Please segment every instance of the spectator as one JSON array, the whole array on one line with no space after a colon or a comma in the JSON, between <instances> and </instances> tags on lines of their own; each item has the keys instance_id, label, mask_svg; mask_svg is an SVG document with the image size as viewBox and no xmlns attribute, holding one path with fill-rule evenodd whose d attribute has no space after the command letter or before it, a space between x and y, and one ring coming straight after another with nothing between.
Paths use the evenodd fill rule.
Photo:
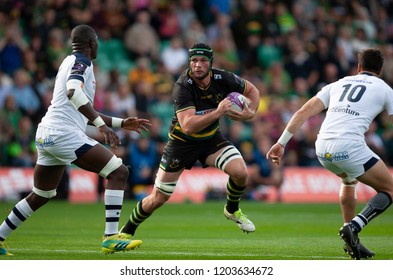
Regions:
<instances>
[{"instance_id":1,"label":"spectator","mask_svg":"<svg viewBox=\"0 0 393 280\"><path fill-rule=\"evenodd\" d=\"M17 22L12 22L6 27L4 36L0 37L0 67L1 71L11 76L13 75L15 71L21 68L23 64L23 53L27 47L27 45L23 38L23 34L21 29L17 26Z\"/></svg>"},{"instance_id":2,"label":"spectator","mask_svg":"<svg viewBox=\"0 0 393 280\"><path fill-rule=\"evenodd\" d=\"M124 35L125 29L126 31L128 21L123 12L124 8L123 1L119 0L106 0L104 6L104 16L105 28L107 28L113 38L122 39ZM140 38L144 38L142 35Z\"/></svg>"},{"instance_id":3,"label":"spectator","mask_svg":"<svg viewBox=\"0 0 393 280\"><path fill-rule=\"evenodd\" d=\"M130 86L128 82L123 82L118 85L117 91L111 93L111 99L112 99L111 103L113 107L113 115L120 118L125 118L138 115L136 113L136 102L135 97L133 93L130 88Z\"/></svg>"},{"instance_id":4,"label":"spectator","mask_svg":"<svg viewBox=\"0 0 393 280\"><path fill-rule=\"evenodd\" d=\"M49 78L54 78L61 63L66 56L70 52L66 44L65 38L65 34L63 30L59 28L54 28L50 30L48 40L48 44L46 49L46 53L48 61L47 70L47 74Z\"/></svg>"},{"instance_id":5,"label":"spectator","mask_svg":"<svg viewBox=\"0 0 393 280\"><path fill-rule=\"evenodd\" d=\"M228 70L236 73L240 73L240 68L239 66L240 62L232 34L230 29L227 29L220 33L216 39L212 41L212 46L215 51L215 64L217 68L227 69Z\"/></svg>"},{"instance_id":6,"label":"spectator","mask_svg":"<svg viewBox=\"0 0 393 280\"><path fill-rule=\"evenodd\" d=\"M310 89L313 89L316 85L319 78L319 74L317 68L314 61L309 53L305 49L303 42L296 36L291 36L288 44L289 56L284 66L286 70L290 74L292 81L299 77L305 78L307 81Z\"/></svg>"},{"instance_id":7,"label":"spectator","mask_svg":"<svg viewBox=\"0 0 393 280\"><path fill-rule=\"evenodd\" d=\"M266 195L266 188L274 187L276 194L275 199L276 202L280 202L282 198L281 193L281 187L284 180L284 172L282 166L279 166L266 159L266 154L269 150L272 144L271 138L267 135L260 135L255 138L256 142L252 149L252 160L248 162L249 180L247 185L247 189L251 191L254 195L254 199L259 199L264 200L269 198Z\"/></svg>"},{"instance_id":8,"label":"spectator","mask_svg":"<svg viewBox=\"0 0 393 280\"><path fill-rule=\"evenodd\" d=\"M185 44L187 48L191 47L194 42L198 41L202 42L206 42L207 38L205 32L204 27L198 19L194 19L190 24L189 28L186 33L182 34L185 41Z\"/></svg>"},{"instance_id":9,"label":"spectator","mask_svg":"<svg viewBox=\"0 0 393 280\"><path fill-rule=\"evenodd\" d=\"M9 95L13 84L13 80L5 73L0 69L0 108L2 108L4 103L5 98Z\"/></svg>"},{"instance_id":10,"label":"spectator","mask_svg":"<svg viewBox=\"0 0 393 280\"><path fill-rule=\"evenodd\" d=\"M281 61L274 61L264 72L262 76L264 82L268 88L268 92L273 95L284 97L288 97L288 95L292 85L292 81L289 73L285 70L283 65Z\"/></svg>"},{"instance_id":11,"label":"spectator","mask_svg":"<svg viewBox=\"0 0 393 280\"><path fill-rule=\"evenodd\" d=\"M198 22L200 20L199 19L193 7L194 3L194 0L179 0L176 2L178 2L176 10L176 16L179 22L181 34L182 36L186 36L188 33L191 27L197 19Z\"/></svg>"},{"instance_id":12,"label":"spectator","mask_svg":"<svg viewBox=\"0 0 393 280\"><path fill-rule=\"evenodd\" d=\"M10 141L8 145L8 150L9 162L11 166L24 167L33 167L35 163L36 159L35 134L33 129L33 125L29 117L24 116L19 120L18 129Z\"/></svg>"},{"instance_id":13,"label":"spectator","mask_svg":"<svg viewBox=\"0 0 393 280\"><path fill-rule=\"evenodd\" d=\"M136 66L129 71L128 74L128 81L134 91L134 87L139 83L144 83L153 84L155 80L155 78L154 74L152 70L151 60L147 57L139 57L136 61Z\"/></svg>"},{"instance_id":14,"label":"spectator","mask_svg":"<svg viewBox=\"0 0 393 280\"><path fill-rule=\"evenodd\" d=\"M157 145L154 140L150 139L148 134L140 137L138 139L130 143L127 150L129 151L127 161L131 166L129 178L130 187L132 191L131 194L135 194L135 188L144 188L148 186L153 184L154 180L154 176L160 159L160 155L158 154Z\"/></svg>"},{"instance_id":15,"label":"spectator","mask_svg":"<svg viewBox=\"0 0 393 280\"><path fill-rule=\"evenodd\" d=\"M179 19L177 16L176 9L177 11L177 6L175 1L169 1L169 3L167 3L160 9L158 14L160 22L160 24L158 28L158 34L161 40L164 42L170 39L174 36L181 36L181 28L180 24Z\"/></svg>"},{"instance_id":16,"label":"spectator","mask_svg":"<svg viewBox=\"0 0 393 280\"><path fill-rule=\"evenodd\" d=\"M5 135L11 136L15 135L18 129L19 124L21 119L23 115L21 111L18 107L15 101L15 99L13 95L9 95L5 98L4 107L1 108L0 113L0 119L3 124L3 130L2 134L3 136L4 138L9 140L10 137L4 137Z\"/></svg>"},{"instance_id":17,"label":"spectator","mask_svg":"<svg viewBox=\"0 0 393 280\"><path fill-rule=\"evenodd\" d=\"M38 115L41 104L41 100L40 99L34 90L32 86L32 80L24 69L19 69L14 74L14 85L11 90L11 93L15 99L17 105L22 111L24 115L28 116L32 119L35 124L38 123Z\"/></svg>"},{"instance_id":18,"label":"spectator","mask_svg":"<svg viewBox=\"0 0 393 280\"><path fill-rule=\"evenodd\" d=\"M184 46L183 41L179 36L172 37L168 46L164 47L161 53L161 59L167 71L172 75L174 79L177 79L181 72L187 67L188 63L188 53Z\"/></svg>"},{"instance_id":19,"label":"spectator","mask_svg":"<svg viewBox=\"0 0 393 280\"><path fill-rule=\"evenodd\" d=\"M137 59L141 57L147 57L156 62L159 58L159 51L160 43L158 34L156 30L152 27L150 23L151 17L150 13L146 10L140 10L137 14L135 23L127 28L124 34L124 42L126 47L129 52L131 59Z\"/></svg>"},{"instance_id":20,"label":"spectator","mask_svg":"<svg viewBox=\"0 0 393 280\"><path fill-rule=\"evenodd\" d=\"M18 129L19 122L22 117L22 113L16 105L14 98L12 95L5 96L4 107L0 107L0 166L5 165L5 166L10 165L8 154L8 145Z\"/></svg>"},{"instance_id":21,"label":"spectator","mask_svg":"<svg viewBox=\"0 0 393 280\"><path fill-rule=\"evenodd\" d=\"M240 9L237 16L233 18L233 23L231 26L235 41L236 45L239 55L240 60L242 62L250 47L249 35L254 35L260 38L270 35L269 32L268 25L264 23L264 19L261 15L261 6L260 1L256 0L246 0L244 1L239 1Z\"/></svg>"}]
</instances>

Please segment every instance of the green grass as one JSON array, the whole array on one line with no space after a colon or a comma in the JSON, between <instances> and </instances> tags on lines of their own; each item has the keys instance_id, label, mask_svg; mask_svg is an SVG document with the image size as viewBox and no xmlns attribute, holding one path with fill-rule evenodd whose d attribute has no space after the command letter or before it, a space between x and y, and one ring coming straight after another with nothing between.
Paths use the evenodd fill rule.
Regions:
<instances>
[{"instance_id":1,"label":"green grass","mask_svg":"<svg viewBox=\"0 0 393 280\"><path fill-rule=\"evenodd\" d=\"M13 260L178 260L344 260L349 259L342 249L343 244L337 234L339 228L342 224L340 208L338 204L270 204L258 202L242 201L241 208L255 224L257 230L251 234L242 233L235 224L225 218L222 213L224 202L209 202L202 204L167 204L160 208L138 228L135 238L143 240L142 246L138 250L110 255L102 255L100 246L104 227L104 207L103 203L89 204L69 204L63 201L52 200L37 212L26 222L6 239ZM376 253L376 260L393 260L393 210L390 208L379 217L372 221L360 235L363 243ZM122 214L121 225L126 221L136 201L125 201ZM0 221L6 217L15 204L1 202L0 207ZM359 211L363 205L359 205Z\"/></svg>"}]
</instances>

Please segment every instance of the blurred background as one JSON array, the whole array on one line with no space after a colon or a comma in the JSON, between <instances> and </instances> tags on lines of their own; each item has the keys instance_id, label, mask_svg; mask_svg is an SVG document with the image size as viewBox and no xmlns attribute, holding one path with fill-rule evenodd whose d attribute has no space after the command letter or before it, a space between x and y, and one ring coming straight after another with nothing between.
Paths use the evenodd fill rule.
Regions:
<instances>
[{"instance_id":1,"label":"blurred background","mask_svg":"<svg viewBox=\"0 0 393 280\"><path fill-rule=\"evenodd\" d=\"M188 67L187 49L195 42L207 42L214 50L214 67L232 71L254 83L261 92L259 110L255 119L248 122L236 122L222 118L222 131L241 151L249 167L250 177L246 199L275 201L287 201L294 187L307 185L312 188L323 178L335 186L324 192L336 194L339 184L334 177L326 179L314 152L314 144L324 113L309 120L288 144L282 167L273 166L265 160L266 151L276 141L292 114L323 86L344 76L357 73L357 52L366 47L377 46L383 51L385 59L383 78L389 85L393 85L393 1L385 0L355 1L338 1L198 0L2 0L0 4L0 200L22 194L32 188L31 178L36 156L34 137L37 125L50 104L56 72L61 62L70 52L70 32L77 24L89 24L96 30L99 37L99 53L94 65L97 83L97 91L94 105L97 111L117 117L137 116L150 119L153 125L150 133L141 136L118 130L123 145L114 151L130 169L128 199L139 198L148 192L154 180L163 147L167 139L167 129L174 110L171 101L172 86L182 71ZM95 194L86 200L100 200L105 181L91 174L85 174L72 165L65 174L59 189L58 199L70 199L70 190L74 191L74 201L88 192ZM390 167L393 163L393 128L385 114L380 114L365 136L369 145ZM199 193L183 199L199 200L222 198L225 194L225 177L210 170L203 171L197 168L194 174L185 174L183 178L212 178L200 184ZM184 193L193 193L192 179L176 188L180 196L185 185ZM102 140L92 127L87 133L98 140ZM300 183L296 176L301 176Z\"/></svg>"}]
</instances>

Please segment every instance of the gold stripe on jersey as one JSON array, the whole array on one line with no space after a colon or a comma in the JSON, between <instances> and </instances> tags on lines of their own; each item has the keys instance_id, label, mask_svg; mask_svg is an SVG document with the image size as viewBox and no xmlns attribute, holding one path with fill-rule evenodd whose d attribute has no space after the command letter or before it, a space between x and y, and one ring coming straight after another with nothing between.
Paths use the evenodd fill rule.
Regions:
<instances>
[{"instance_id":1,"label":"gold stripe on jersey","mask_svg":"<svg viewBox=\"0 0 393 280\"><path fill-rule=\"evenodd\" d=\"M185 142L187 141L177 136L170 133L168 133L168 137L173 140L176 139L180 140L181 141Z\"/></svg>"},{"instance_id":2,"label":"gold stripe on jersey","mask_svg":"<svg viewBox=\"0 0 393 280\"><path fill-rule=\"evenodd\" d=\"M217 125L214 127L205 132L200 133L196 133L188 135L189 134L184 133L181 127L178 122L174 127L173 130L169 133L169 137L173 139L174 138L186 142L189 140L198 140L196 141L208 139L214 136L218 130L219 126L219 124L217 121Z\"/></svg>"},{"instance_id":3,"label":"gold stripe on jersey","mask_svg":"<svg viewBox=\"0 0 393 280\"><path fill-rule=\"evenodd\" d=\"M186 107L181 109L177 111L176 110L176 114L183 111L190 109L195 109L195 106L188 106L190 107Z\"/></svg>"}]
</instances>

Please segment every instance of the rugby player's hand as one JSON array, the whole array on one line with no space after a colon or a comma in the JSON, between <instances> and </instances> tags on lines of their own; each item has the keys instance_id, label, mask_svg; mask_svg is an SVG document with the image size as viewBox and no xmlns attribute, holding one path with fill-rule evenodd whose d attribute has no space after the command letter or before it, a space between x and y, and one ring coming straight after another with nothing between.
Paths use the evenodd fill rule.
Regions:
<instances>
[{"instance_id":1,"label":"rugby player's hand","mask_svg":"<svg viewBox=\"0 0 393 280\"><path fill-rule=\"evenodd\" d=\"M228 117L233 120L239 121L243 121L250 120L254 118L256 112L249 107L246 103L242 111L240 111L240 112L233 109L227 112Z\"/></svg>"},{"instance_id":2,"label":"rugby player's hand","mask_svg":"<svg viewBox=\"0 0 393 280\"><path fill-rule=\"evenodd\" d=\"M285 147L278 143L277 143L273 145L267 153L266 156L267 160L272 159L272 162L277 164L278 166L280 163L280 161L281 159L284 154Z\"/></svg>"},{"instance_id":3,"label":"rugby player's hand","mask_svg":"<svg viewBox=\"0 0 393 280\"><path fill-rule=\"evenodd\" d=\"M100 133L104 136L105 143L109 145L113 148L117 148L117 146L121 144L120 140L116 133L109 127L107 125L103 125L97 128Z\"/></svg>"},{"instance_id":4,"label":"rugby player's hand","mask_svg":"<svg viewBox=\"0 0 393 280\"><path fill-rule=\"evenodd\" d=\"M230 100L226 98L225 98L218 104L217 111L219 112L220 116L222 116L228 113L231 109L232 105Z\"/></svg>"},{"instance_id":5,"label":"rugby player's hand","mask_svg":"<svg viewBox=\"0 0 393 280\"><path fill-rule=\"evenodd\" d=\"M136 117L131 117L124 119L121 126L123 129L136 131L136 132L140 134L144 131L149 131L150 126L151 128L151 124L150 120L146 119L140 119Z\"/></svg>"}]
</instances>

